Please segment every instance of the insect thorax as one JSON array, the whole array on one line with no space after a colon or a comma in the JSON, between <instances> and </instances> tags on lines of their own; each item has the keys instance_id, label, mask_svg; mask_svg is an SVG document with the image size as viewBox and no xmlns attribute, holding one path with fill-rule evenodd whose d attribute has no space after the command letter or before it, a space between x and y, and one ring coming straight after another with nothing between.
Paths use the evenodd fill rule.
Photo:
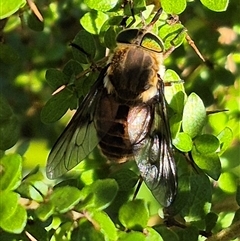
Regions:
<instances>
[{"instance_id":1,"label":"insect thorax","mask_svg":"<svg viewBox=\"0 0 240 241\"><path fill-rule=\"evenodd\" d=\"M157 53L136 45L123 44L119 44L112 57L110 61L110 65L107 71L107 74L104 80L105 87L107 88L108 93L116 95L119 100L125 102L131 103L132 102L146 102L153 98L157 93L157 88L160 74L161 76L164 71L164 68L162 64L162 53Z\"/></svg>"}]
</instances>

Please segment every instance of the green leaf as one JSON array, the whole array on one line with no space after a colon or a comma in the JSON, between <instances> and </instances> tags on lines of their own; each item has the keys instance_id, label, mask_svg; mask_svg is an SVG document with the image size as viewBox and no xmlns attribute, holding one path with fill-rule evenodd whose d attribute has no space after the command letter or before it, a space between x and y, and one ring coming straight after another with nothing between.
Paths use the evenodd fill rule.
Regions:
<instances>
[{"instance_id":1,"label":"green leaf","mask_svg":"<svg viewBox=\"0 0 240 241\"><path fill-rule=\"evenodd\" d=\"M118 2L118 0L97 0L99 1L91 0L84 0L84 3L91 9L93 9L101 11L107 11L115 7Z\"/></svg>"},{"instance_id":2,"label":"green leaf","mask_svg":"<svg viewBox=\"0 0 240 241\"><path fill-rule=\"evenodd\" d=\"M115 179L117 181L119 188L120 191L127 191L131 190L135 186L139 179L139 176L134 172L128 169L122 169L118 171L113 173L110 177Z\"/></svg>"},{"instance_id":3,"label":"green leaf","mask_svg":"<svg viewBox=\"0 0 240 241\"><path fill-rule=\"evenodd\" d=\"M131 18L127 19L130 21L128 22L127 20L127 25L125 26L129 26L128 25L132 20L132 8L135 15L135 17L141 12L143 12L144 19L146 19L146 16L144 14L147 7L146 6L146 1L142 0L137 0L139 1L132 1L132 3L126 2L127 4L124 5L124 16L127 16Z\"/></svg>"},{"instance_id":4,"label":"green leaf","mask_svg":"<svg viewBox=\"0 0 240 241\"><path fill-rule=\"evenodd\" d=\"M27 183L31 185L42 194L45 196L46 196L49 190L48 189L48 185L44 183L44 178L43 174L39 171L39 166L37 166L27 174L24 178L23 183Z\"/></svg>"},{"instance_id":5,"label":"green leaf","mask_svg":"<svg viewBox=\"0 0 240 241\"><path fill-rule=\"evenodd\" d=\"M186 204L186 200L188 200L191 191L190 186L189 174L188 173L180 176L179 175L178 182L178 187L177 194L173 203L168 209L170 214L173 216L174 216L180 212L187 203Z\"/></svg>"},{"instance_id":6,"label":"green leaf","mask_svg":"<svg viewBox=\"0 0 240 241\"><path fill-rule=\"evenodd\" d=\"M9 120L13 114L13 112L10 106L6 100L3 96L0 96L0 123L2 123L6 121L10 121Z\"/></svg>"},{"instance_id":7,"label":"green leaf","mask_svg":"<svg viewBox=\"0 0 240 241\"><path fill-rule=\"evenodd\" d=\"M70 237L73 227L73 222L71 221L64 221L66 222L62 222L61 225L59 225L54 235L55 240L66 240L66 237ZM46 240L47 241L50 239Z\"/></svg>"},{"instance_id":8,"label":"green leaf","mask_svg":"<svg viewBox=\"0 0 240 241\"><path fill-rule=\"evenodd\" d=\"M218 12L225 11L227 8L229 1L230 0L200 0L202 4L211 10Z\"/></svg>"},{"instance_id":9,"label":"green leaf","mask_svg":"<svg viewBox=\"0 0 240 241\"><path fill-rule=\"evenodd\" d=\"M108 19L108 15L102 12L90 11L92 12L87 12L80 20L80 22L84 29L88 31L90 33L95 34L99 34L103 25Z\"/></svg>"},{"instance_id":10,"label":"green leaf","mask_svg":"<svg viewBox=\"0 0 240 241\"><path fill-rule=\"evenodd\" d=\"M27 23L29 28L35 31L41 32L42 30L43 32L44 26L44 22L39 20L37 16L31 11L29 15L28 14Z\"/></svg>"},{"instance_id":11,"label":"green leaf","mask_svg":"<svg viewBox=\"0 0 240 241\"><path fill-rule=\"evenodd\" d=\"M181 128L182 120L182 114L173 114L175 115L171 116L169 121L170 125L171 134L173 139L177 137L175 136L180 132Z\"/></svg>"},{"instance_id":12,"label":"green leaf","mask_svg":"<svg viewBox=\"0 0 240 241\"><path fill-rule=\"evenodd\" d=\"M0 191L1 198L0 199L0 208L1 212L0 219L0 225L1 227L3 222L4 223L6 219L13 215L14 214L16 210L18 205L19 196L20 195L11 191L9 191L3 190L5 191Z\"/></svg>"},{"instance_id":13,"label":"green leaf","mask_svg":"<svg viewBox=\"0 0 240 241\"><path fill-rule=\"evenodd\" d=\"M38 202L42 202L43 200L43 198L41 194L34 186L30 185L27 183L23 182L17 190L21 195L23 197L28 198L34 200Z\"/></svg>"},{"instance_id":14,"label":"green leaf","mask_svg":"<svg viewBox=\"0 0 240 241\"><path fill-rule=\"evenodd\" d=\"M106 179L102 180L98 180L91 184L92 185L87 186L82 189L82 194L86 200L83 204L84 208L89 207L93 207L99 209L104 209L110 205L114 199L118 191L118 186L117 182L113 179Z\"/></svg>"},{"instance_id":15,"label":"green leaf","mask_svg":"<svg viewBox=\"0 0 240 241\"><path fill-rule=\"evenodd\" d=\"M182 81L178 74L173 70L169 69L167 69L164 74L163 80L167 83L176 82L176 83L179 82L181 83Z\"/></svg>"},{"instance_id":16,"label":"green leaf","mask_svg":"<svg viewBox=\"0 0 240 241\"><path fill-rule=\"evenodd\" d=\"M233 133L231 129L228 127L227 127L221 131L218 135L217 138L219 139L220 145L220 149L219 156L223 154L227 149L230 145L232 141L233 137Z\"/></svg>"},{"instance_id":17,"label":"green leaf","mask_svg":"<svg viewBox=\"0 0 240 241\"><path fill-rule=\"evenodd\" d=\"M240 185L238 185L237 188L236 196L236 200L239 206L240 206Z\"/></svg>"},{"instance_id":18,"label":"green leaf","mask_svg":"<svg viewBox=\"0 0 240 241\"><path fill-rule=\"evenodd\" d=\"M186 0L171 1L167 0L161 0L161 5L164 11L169 14L179 14L183 12L185 10L186 6Z\"/></svg>"},{"instance_id":19,"label":"green leaf","mask_svg":"<svg viewBox=\"0 0 240 241\"><path fill-rule=\"evenodd\" d=\"M99 74L98 72L93 72L87 76L85 76L77 81L75 83L76 88L78 92L78 96L86 96L89 92L93 84L96 80L98 78Z\"/></svg>"},{"instance_id":20,"label":"green leaf","mask_svg":"<svg viewBox=\"0 0 240 241\"><path fill-rule=\"evenodd\" d=\"M52 202L46 202L44 203L43 203L37 208L35 212L38 218L42 221L46 221L54 212L54 204L53 206Z\"/></svg>"},{"instance_id":21,"label":"green leaf","mask_svg":"<svg viewBox=\"0 0 240 241\"><path fill-rule=\"evenodd\" d=\"M221 163L219 158L217 154L215 153L201 153L195 148L197 147L193 147L191 154L194 161L200 169L201 169L208 175L215 180L219 180L218 179L221 173Z\"/></svg>"},{"instance_id":22,"label":"green leaf","mask_svg":"<svg viewBox=\"0 0 240 241\"><path fill-rule=\"evenodd\" d=\"M26 1L24 0L10 0L6 1L0 1L0 19L2 19L6 18L10 16L19 10L19 8L23 7L26 3Z\"/></svg>"},{"instance_id":23,"label":"green leaf","mask_svg":"<svg viewBox=\"0 0 240 241\"><path fill-rule=\"evenodd\" d=\"M210 212L212 192L212 187L208 177L203 173L199 174L193 173L190 177L190 191L188 197L185 201L186 201L186 204L181 211L181 215L185 216L186 220L190 222L198 220L204 218L206 214Z\"/></svg>"},{"instance_id":24,"label":"green leaf","mask_svg":"<svg viewBox=\"0 0 240 241\"><path fill-rule=\"evenodd\" d=\"M232 225L233 224L237 222L240 221L240 208L236 210L234 217L232 221Z\"/></svg>"},{"instance_id":25,"label":"green leaf","mask_svg":"<svg viewBox=\"0 0 240 241\"><path fill-rule=\"evenodd\" d=\"M51 231L50 232L46 230L49 225L51 225L51 221L53 220L48 220L45 222L40 221L42 220L37 219L37 218L33 210L32 210L28 212L28 216L30 217L24 230L24 234L25 233L27 232L33 236L35 240L44 241L49 241L50 237L49 239L50 235L49 234ZM33 219L30 218L32 217Z\"/></svg>"},{"instance_id":26,"label":"green leaf","mask_svg":"<svg viewBox=\"0 0 240 241\"><path fill-rule=\"evenodd\" d=\"M65 187L60 187L55 189L50 197L50 201L53 205L54 206L56 211L62 213L64 213L73 208L79 201L82 197L81 191L78 189L74 187L68 186L63 186Z\"/></svg>"},{"instance_id":27,"label":"green leaf","mask_svg":"<svg viewBox=\"0 0 240 241\"><path fill-rule=\"evenodd\" d=\"M14 115L12 115L9 119L8 121L2 122L0 124L0 133L1 139L0 146L0 150L6 150L14 146L19 138L20 131L19 122L16 116Z\"/></svg>"},{"instance_id":28,"label":"green leaf","mask_svg":"<svg viewBox=\"0 0 240 241\"><path fill-rule=\"evenodd\" d=\"M215 226L217 222L218 216L216 213L211 212L209 213L205 216L206 232L211 232L212 230Z\"/></svg>"},{"instance_id":29,"label":"green leaf","mask_svg":"<svg viewBox=\"0 0 240 241\"><path fill-rule=\"evenodd\" d=\"M72 240L85 241L105 241L104 235L100 232L99 231L98 227L94 226L91 222L83 218L80 221L79 226L73 230L71 237Z\"/></svg>"},{"instance_id":30,"label":"green leaf","mask_svg":"<svg viewBox=\"0 0 240 241\"><path fill-rule=\"evenodd\" d=\"M194 140L194 144L198 152L203 154L207 154L216 152L219 147L219 140L215 136L208 134L202 134L204 135L197 136Z\"/></svg>"},{"instance_id":31,"label":"green leaf","mask_svg":"<svg viewBox=\"0 0 240 241\"><path fill-rule=\"evenodd\" d=\"M182 83L180 84L174 84L173 87L169 88L165 88L165 96L168 103L171 108L175 113L181 115L182 117L182 113L184 106L186 95L182 90L183 90L183 85Z\"/></svg>"},{"instance_id":32,"label":"green leaf","mask_svg":"<svg viewBox=\"0 0 240 241\"><path fill-rule=\"evenodd\" d=\"M179 241L177 234L170 229L166 228L168 227L162 226L157 227L156 229L159 233L164 241Z\"/></svg>"},{"instance_id":33,"label":"green leaf","mask_svg":"<svg viewBox=\"0 0 240 241\"><path fill-rule=\"evenodd\" d=\"M146 227L144 230L144 233L146 236L147 237L143 240L148 241L164 241L160 235L157 231L150 227Z\"/></svg>"},{"instance_id":34,"label":"green leaf","mask_svg":"<svg viewBox=\"0 0 240 241\"><path fill-rule=\"evenodd\" d=\"M118 236L120 236L118 240L119 241L146 241L146 238L144 234L140 232L134 231L133 231L126 233L127 232L120 233L122 234Z\"/></svg>"},{"instance_id":35,"label":"green leaf","mask_svg":"<svg viewBox=\"0 0 240 241\"><path fill-rule=\"evenodd\" d=\"M184 88L183 83L179 76L173 71L169 69L169 70L166 71L164 75L164 83L167 85L171 84L169 85L171 86L166 86L164 89L164 95L168 104L174 112L175 113L180 114L182 118L182 113L186 97L186 95L184 91Z\"/></svg>"},{"instance_id":36,"label":"green leaf","mask_svg":"<svg viewBox=\"0 0 240 241\"><path fill-rule=\"evenodd\" d=\"M181 236L180 235L181 239L179 240L184 241L190 241L188 240L194 241L198 241L199 231L197 227L193 226L188 226L190 227L186 227L183 231L182 229Z\"/></svg>"},{"instance_id":37,"label":"green leaf","mask_svg":"<svg viewBox=\"0 0 240 241\"><path fill-rule=\"evenodd\" d=\"M203 103L199 96L194 93L192 93L188 98L186 103L184 107L183 114L182 125L183 131L190 135L192 138L200 134L204 125L206 121L206 111Z\"/></svg>"},{"instance_id":38,"label":"green leaf","mask_svg":"<svg viewBox=\"0 0 240 241\"><path fill-rule=\"evenodd\" d=\"M141 230L145 227L146 227L148 221L149 215L148 209L145 202L142 200L134 200L127 203L126 203L120 208L119 213L119 220L125 228L136 230Z\"/></svg>"},{"instance_id":39,"label":"green leaf","mask_svg":"<svg viewBox=\"0 0 240 241\"><path fill-rule=\"evenodd\" d=\"M0 97L0 135L1 139L0 144L0 150L6 150L12 147L17 141L19 137L20 131L19 123L17 118L13 113L11 108L5 99L1 96Z\"/></svg>"},{"instance_id":40,"label":"green leaf","mask_svg":"<svg viewBox=\"0 0 240 241\"><path fill-rule=\"evenodd\" d=\"M96 54L96 45L93 36L88 32L84 30L82 30L78 32L73 41L74 44L78 46L73 46L72 49L73 55L75 60L79 61L81 63L86 63L84 64L90 63L92 62Z\"/></svg>"},{"instance_id":41,"label":"green leaf","mask_svg":"<svg viewBox=\"0 0 240 241\"><path fill-rule=\"evenodd\" d=\"M229 193L236 193L237 189L237 177L233 174L230 172L223 172L220 177L218 182L219 186L224 192Z\"/></svg>"},{"instance_id":42,"label":"green leaf","mask_svg":"<svg viewBox=\"0 0 240 241\"><path fill-rule=\"evenodd\" d=\"M214 69L214 78L219 80L218 81L219 85L230 86L234 85L235 79L235 77L233 73L229 70L228 70L224 67L219 67L219 66Z\"/></svg>"},{"instance_id":43,"label":"green leaf","mask_svg":"<svg viewBox=\"0 0 240 241\"><path fill-rule=\"evenodd\" d=\"M104 34L104 42L106 47L110 49L114 49L116 46L116 37L118 33L116 30L116 27L112 27L111 25L111 27L107 29L107 30Z\"/></svg>"},{"instance_id":44,"label":"green leaf","mask_svg":"<svg viewBox=\"0 0 240 241\"><path fill-rule=\"evenodd\" d=\"M71 91L66 88L61 91L57 93L49 99L45 106L43 108L41 114L41 119L43 123L50 123L54 122L58 120L64 115L71 105L75 97Z\"/></svg>"},{"instance_id":45,"label":"green leaf","mask_svg":"<svg viewBox=\"0 0 240 241\"><path fill-rule=\"evenodd\" d=\"M191 151L192 147L192 141L191 137L186 133L182 132L180 134L179 132L173 140L173 145L178 149L183 152L187 152Z\"/></svg>"},{"instance_id":46,"label":"green leaf","mask_svg":"<svg viewBox=\"0 0 240 241\"><path fill-rule=\"evenodd\" d=\"M67 82L66 82L64 74L60 71L56 69L48 69L46 72L45 76L46 80L51 87L51 88L55 90L56 89L63 85L67 84Z\"/></svg>"},{"instance_id":47,"label":"green leaf","mask_svg":"<svg viewBox=\"0 0 240 241\"><path fill-rule=\"evenodd\" d=\"M76 80L78 75L83 71L83 69L81 65L78 61L73 60L69 60L71 61L68 61L65 65L63 69L63 73L66 75L65 79L67 80L67 84L68 83L74 82ZM73 81L72 80L73 78Z\"/></svg>"},{"instance_id":48,"label":"green leaf","mask_svg":"<svg viewBox=\"0 0 240 241\"><path fill-rule=\"evenodd\" d=\"M22 159L20 155L16 154L11 154L4 156L0 161L0 190L14 190L20 185L22 176Z\"/></svg>"},{"instance_id":49,"label":"green leaf","mask_svg":"<svg viewBox=\"0 0 240 241\"><path fill-rule=\"evenodd\" d=\"M23 181L20 186L17 190L22 196L32 199L38 202L42 202L43 200L43 196L46 196L48 191L48 185L43 182L44 178L41 172L39 172L37 168L35 168L26 176L25 176Z\"/></svg>"},{"instance_id":50,"label":"green leaf","mask_svg":"<svg viewBox=\"0 0 240 241\"><path fill-rule=\"evenodd\" d=\"M181 45L185 39L186 35L186 31L183 25L179 23L175 23L177 24L166 24L160 28L159 33L158 33L161 39L163 40L165 49L167 50L171 48L173 45L173 47L177 47Z\"/></svg>"},{"instance_id":51,"label":"green leaf","mask_svg":"<svg viewBox=\"0 0 240 241\"><path fill-rule=\"evenodd\" d=\"M16 64L16 62L18 62L20 58L18 52L13 48L9 45L7 44L0 43L0 61L1 61L6 64L8 65L12 64ZM2 0L0 3L1 4Z\"/></svg>"},{"instance_id":52,"label":"green leaf","mask_svg":"<svg viewBox=\"0 0 240 241\"><path fill-rule=\"evenodd\" d=\"M22 232L26 224L27 219L27 215L26 211L21 205L17 205L16 209L14 211L11 216L9 216L4 220L1 222L0 223L1 228L6 231L11 233L15 233L18 234Z\"/></svg>"},{"instance_id":53,"label":"green leaf","mask_svg":"<svg viewBox=\"0 0 240 241\"><path fill-rule=\"evenodd\" d=\"M104 234L105 240L117 240L117 232L116 228L114 224L110 218L105 212L94 209L89 209L88 212L91 219L90 221L96 226L99 228L100 232Z\"/></svg>"}]
</instances>

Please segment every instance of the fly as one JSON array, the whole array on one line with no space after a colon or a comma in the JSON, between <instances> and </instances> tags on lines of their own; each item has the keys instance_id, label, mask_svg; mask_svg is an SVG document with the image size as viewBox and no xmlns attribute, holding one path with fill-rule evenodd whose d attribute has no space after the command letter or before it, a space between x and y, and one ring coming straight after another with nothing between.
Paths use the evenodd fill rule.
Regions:
<instances>
[{"instance_id":1,"label":"fly","mask_svg":"<svg viewBox=\"0 0 240 241\"><path fill-rule=\"evenodd\" d=\"M158 11L152 21L146 27L139 29L127 29L120 32L116 39L117 46L114 52L109 58L109 62L101 72L98 78L81 104L73 117L53 147L49 155L47 163L47 177L51 179L57 178L74 167L84 159L98 144L103 155L109 160L117 163L126 161L130 159L135 159L141 175L146 184L160 204L166 207L172 203L176 195L177 181L176 166L173 153L170 130L168 120L164 95L164 84L162 78L164 71L163 60L173 49L165 51L162 40L157 36L151 32L151 28L158 19L162 11Z\"/></svg>"}]
</instances>

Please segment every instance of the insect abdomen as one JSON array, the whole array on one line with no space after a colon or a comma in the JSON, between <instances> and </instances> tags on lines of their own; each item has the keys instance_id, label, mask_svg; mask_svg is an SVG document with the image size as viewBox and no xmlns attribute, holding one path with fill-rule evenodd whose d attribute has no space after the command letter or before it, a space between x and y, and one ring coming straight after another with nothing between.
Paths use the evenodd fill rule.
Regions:
<instances>
[{"instance_id":1,"label":"insect abdomen","mask_svg":"<svg viewBox=\"0 0 240 241\"><path fill-rule=\"evenodd\" d=\"M132 156L132 146L133 146L130 142L127 129L127 120L129 109L128 105L119 104L112 95L103 95L101 100L98 106L95 120L96 124L97 133L100 140L99 146L103 154L111 161L124 162Z\"/></svg>"}]
</instances>

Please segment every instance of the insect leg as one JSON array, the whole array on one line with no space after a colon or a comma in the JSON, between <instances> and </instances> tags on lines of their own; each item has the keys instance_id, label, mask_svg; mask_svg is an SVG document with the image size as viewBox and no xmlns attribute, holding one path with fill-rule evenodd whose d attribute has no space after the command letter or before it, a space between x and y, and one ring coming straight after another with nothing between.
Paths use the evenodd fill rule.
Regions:
<instances>
[{"instance_id":1,"label":"insect leg","mask_svg":"<svg viewBox=\"0 0 240 241\"><path fill-rule=\"evenodd\" d=\"M133 196L133 201L135 199L139 191L143 181L143 179L140 175L139 177L139 181L138 181L136 189Z\"/></svg>"}]
</instances>

